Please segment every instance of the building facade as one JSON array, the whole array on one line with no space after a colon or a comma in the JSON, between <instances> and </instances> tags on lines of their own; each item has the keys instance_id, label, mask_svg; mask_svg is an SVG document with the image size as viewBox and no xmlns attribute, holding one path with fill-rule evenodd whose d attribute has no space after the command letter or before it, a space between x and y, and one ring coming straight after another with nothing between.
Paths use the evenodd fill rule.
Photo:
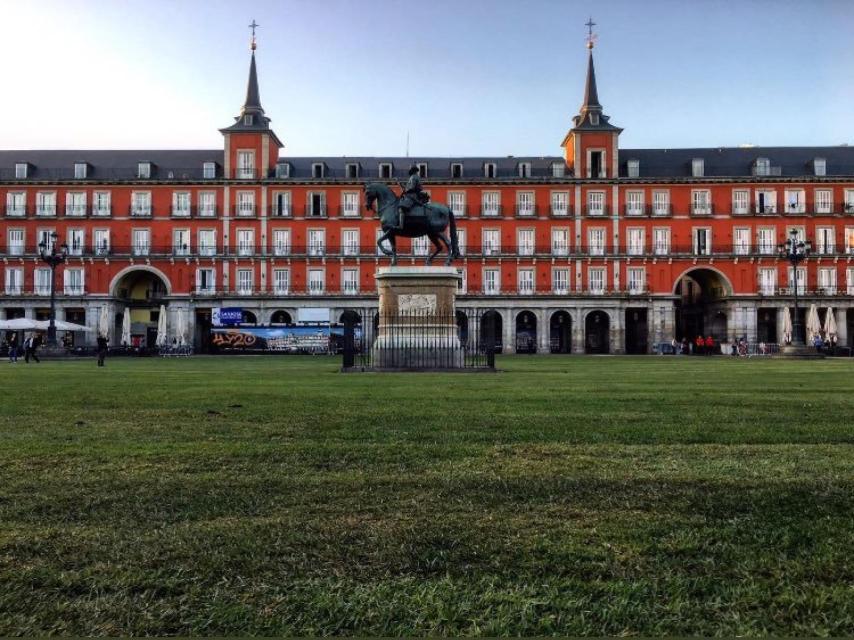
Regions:
<instances>
[{"instance_id":1,"label":"building facade","mask_svg":"<svg viewBox=\"0 0 854 640\"><path fill-rule=\"evenodd\" d=\"M234 124L224 129L221 149L193 151L0 151L0 268L3 272L0 318L47 318L51 272L39 257L39 244L50 245L54 231L69 253L56 275L57 318L95 326L104 305L115 322L110 343L117 344L124 309L131 308L133 341L152 343L161 304L172 322L183 308L197 349L207 349L213 307L241 307L247 324L295 322L299 308L328 309L332 323L349 309L364 315L377 307L374 272L389 261L375 246L379 228L375 213L364 210L363 185L374 180L398 185L412 163L419 165L425 188L434 200L448 203L455 213L463 256L457 264L463 276L458 305L462 312L488 312L506 352L645 353L657 342L709 333L725 343L745 334L752 341L778 342L782 336L783 308L793 306L792 288L798 286L804 304L835 309L841 345L854 343L854 214L854 147L621 149L621 129L613 125L599 102L591 47L582 106L562 142L562 155L543 157L459 158L288 157L261 105L253 44L246 100ZM812 255L794 271L776 253L792 228L814 245ZM401 262L423 263L428 250L427 240L400 241Z\"/></svg>"}]
</instances>

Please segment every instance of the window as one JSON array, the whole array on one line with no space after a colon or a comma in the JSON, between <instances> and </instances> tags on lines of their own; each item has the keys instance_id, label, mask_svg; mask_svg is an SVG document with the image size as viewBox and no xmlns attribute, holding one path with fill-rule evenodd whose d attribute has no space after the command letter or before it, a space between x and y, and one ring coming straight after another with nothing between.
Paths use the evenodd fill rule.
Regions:
<instances>
[{"instance_id":1,"label":"window","mask_svg":"<svg viewBox=\"0 0 854 640\"><path fill-rule=\"evenodd\" d=\"M487 295L497 295L500 291L500 271L497 269L484 269L483 274L483 293Z\"/></svg>"},{"instance_id":2,"label":"window","mask_svg":"<svg viewBox=\"0 0 854 640\"><path fill-rule=\"evenodd\" d=\"M759 268L759 291L761 295L774 295L776 289L777 277L777 272L775 268Z\"/></svg>"},{"instance_id":3,"label":"window","mask_svg":"<svg viewBox=\"0 0 854 640\"><path fill-rule=\"evenodd\" d=\"M788 267L787 279L789 290L792 291L795 286L795 275L797 278L797 290L799 295L805 293L806 289L806 267L801 267L797 268L797 272L795 273L792 267Z\"/></svg>"},{"instance_id":4,"label":"window","mask_svg":"<svg viewBox=\"0 0 854 640\"><path fill-rule=\"evenodd\" d=\"M7 237L7 253L11 256L19 256L24 255L25 241L24 229L9 229Z\"/></svg>"},{"instance_id":5,"label":"window","mask_svg":"<svg viewBox=\"0 0 854 640\"><path fill-rule=\"evenodd\" d=\"M482 216L496 216L500 215L500 192L486 191L482 193Z\"/></svg>"},{"instance_id":6,"label":"window","mask_svg":"<svg viewBox=\"0 0 854 640\"><path fill-rule=\"evenodd\" d=\"M291 217L291 192L287 191L285 192L274 192L272 196L272 217Z\"/></svg>"},{"instance_id":7,"label":"window","mask_svg":"<svg viewBox=\"0 0 854 640\"><path fill-rule=\"evenodd\" d=\"M422 237L412 238L412 254L416 256L424 256L428 255L429 249L429 240L427 236L420 236Z\"/></svg>"},{"instance_id":8,"label":"window","mask_svg":"<svg viewBox=\"0 0 854 640\"><path fill-rule=\"evenodd\" d=\"M325 192L310 192L308 195L308 215L311 217L322 217L326 216L326 203Z\"/></svg>"},{"instance_id":9,"label":"window","mask_svg":"<svg viewBox=\"0 0 854 640\"><path fill-rule=\"evenodd\" d=\"M605 294L605 268L588 268L588 289L590 294L597 295Z\"/></svg>"},{"instance_id":10,"label":"window","mask_svg":"<svg viewBox=\"0 0 854 640\"><path fill-rule=\"evenodd\" d=\"M799 189L794 189L790 190L788 188L785 192L786 204L786 212L791 213L796 213L800 214L805 212L805 198L804 191Z\"/></svg>"},{"instance_id":11,"label":"window","mask_svg":"<svg viewBox=\"0 0 854 640\"><path fill-rule=\"evenodd\" d=\"M392 178L393 172L393 167L391 163L379 163L378 168L378 172L379 178L384 179L388 179Z\"/></svg>"},{"instance_id":12,"label":"window","mask_svg":"<svg viewBox=\"0 0 854 640\"><path fill-rule=\"evenodd\" d=\"M216 214L216 192L199 192L198 197L198 216L203 217L214 217Z\"/></svg>"},{"instance_id":13,"label":"window","mask_svg":"<svg viewBox=\"0 0 854 640\"><path fill-rule=\"evenodd\" d=\"M83 255L84 249L84 231L81 229L69 229L67 232L67 237L68 255L75 256L79 256Z\"/></svg>"},{"instance_id":14,"label":"window","mask_svg":"<svg viewBox=\"0 0 854 640\"><path fill-rule=\"evenodd\" d=\"M846 290L847 295L854 295L854 268L849 267L846 272L847 292Z\"/></svg>"},{"instance_id":15,"label":"window","mask_svg":"<svg viewBox=\"0 0 854 640\"><path fill-rule=\"evenodd\" d=\"M202 256L214 256L216 253L216 241L215 230L211 229L203 229L198 231L198 253Z\"/></svg>"},{"instance_id":16,"label":"window","mask_svg":"<svg viewBox=\"0 0 854 640\"><path fill-rule=\"evenodd\" d=\"M279 268L273 269L273 290L275 295L286 295L289 293L290 283L290 273L289 269Z\"/></svg>"},{"instance_id":17,"label":"window","mask_svg":"<svg viewBox=\"0 0 854 640\"><path fill-rule=\"evenodd\" d=\"M646 282L645 269L632 267L627 269L627 289L629 294L641 294L645 292L646 288Z\"/></svg>"},{"instance_id":18,"label":"window","mask_svg":"<svg viewBox=\"0 0 854 640\"><path fill-rule=\"evenodd\" d=\"M588 151L588 163L587 178L602 178L606 177L604 161L604 153L601 151L592 151Z\"/></svg>"},{"instance_id":19,"label":"window","mask_svg":"<svg viewBox=\"0 0 854 640\"><path fill-rule=\"evenodd\" d=\"M835 231L833 227L816 227L816 252L821 255L835 254Z\"/></svg>"},{"instance_id":20,"label":"window","mask_svg":"<svg viewBox=\"0 0 854 640\"><path fill-rule=\"evenodd\" d=\"M196 272L196 292L200 294L211 294L215 292L215 272L213 268L199 268Z\"/></svg>"},{"instance_id":21,"label":"window","mask_svg":"<svg viewBox=\"0 0 854 640\"><path fill-rule=\"evenodd\" d=\"M604 204L605 198L605 192L594 191L596 192L587 192L587 214L591 216L600 216L605 214Z\"/></svg>"},{"instance_id":22,"label":"window","mask_svg":"<svg viewBox=\"0 0 854 640\"><path fill-rule=\"evenodd\" d=\"M739 190L733 190L732 195L732 214L749 214L749 190L737 189Z\"/></svg>"},{"instance_id":23,"label":"window","mask_svg":"<svg viewBox=\"0 0 854 640\"><path fill-rule=\"evenodd\" d=\"M645 246L644 229L642 228L629 228L627 231L627 255L643 255Z\"/></svg>"},{"instance_id":24,"label":"window","mask_svg":"<svg viewBox=\"0 0 854 640\"><path fill-rule=\"evenodd\" d=\"M706 228L695 228L693 231L693 251L695 255L711 255L711 244L712 234L710 229Z\"/></svg>"},{"instance_id":25,"label":"window","mask_svg":"<svg viewBox=\"0 0 854 640\"><path fill-rule=\"evenodd\" d=\"M325 230L321 229L311 229L308 233L308 247L309 255L314 256L320 256L324 255L325 249Z\"/></svg>"},{"instance_id":26,"label":"window","mask_svg":"<svg viewBox=\"0 0 854 640\"><path fill-rule=\"evenodd\" d=\"M735 228L733 234L734 243L733 250L734 255L750 255L750 228Z\"/></svg>"},{"instance_id":27,"label":"window","mask_svg":"<svg viewBox=\"0 0 854 640\"><path fill-rule=\"evenodd\" d=\"M19 295L22 293L23 279L23 269L18 267L7 267L5 270L5 292L9 295Z\"/></svg>"},{"instance_id":28,"label":"window","mask_svg":"<svg viewBox=\"0 0 854 640\"><path fill-rule=\"evenodd\" d=\"M251 295L253 291L253 270L249 269L237 269L237 293L240 295Z\"/></svg>"},{"instance_id":29,"label":"window","mask_svg":"<svg viewBox=\"0 0 854 640\"><path fill-rule=\"evenodd\" d=\"M553 162L551 165L551 173L553 177L561 178L565 176L566 170L566 165L562 162Z\"/></svg>"},{"instance_id":30,"label":"window","mask_svg":"<svg viewBox=\"0 0 854 640\"><path fill-rule=\"evenodd\" d=\"M108 191L95 191L93 195L92 216L111 216L111 193Z\"/></svg>"},{"instance_id":31,"label":"window","mask_svg":"<svg viewBox=\"0 0 854 640\"><path fill-rule=\"evenodd\" d=\"M360 212L359 207L359 194L356 192L342 192L342 215L347 216L354 217L358 216Z\"/></svg>"},{"instance_id":32,"label":"window","mask_svg":"<svg viewBox=\"0 0 854 640\"><path fill-rule=\"evenodd\" d=\"M342 288L342 292L347 295L354 295L358 293L359 275L358 269L352 268L346 268L342 270L342 278L341 282Z\"/></svg>"},{"instance_id":33,"label":"window","mask_svg":"<svg viewBox=\"0 0 854 640\"><path fill-rule=\"evenodd\" d=\"M110 248L109 229L95 229L93 233L93 248L96 256L107 256L110 252Z\"/></svg>"},{"instance_id":34,"label":"window","mask_svg":"<svg viewBox=\"0 0 854 640\"><path fill-rule=\"evenodd\" d=\"M640 216L644 214L644 193L641 191L628 191L626 194L626 215L631 216Z\"/></svg>"},{"instance_id":35,"label":"window","mask_svg":"<svg viewBox=\"0 0 854 640\"><path fill-rule=\"evenodd\" d=\"M710 192L707 190L692 190L692 213L696 215L708 215L712 213L710 198Z\"/></svg>"},{"instance_id":36,"label":"window","mask_svg":"<svg viewBox=\"0 0 854 640\"><path fill-rule=\"evenodd\" d=\"M520 269L518 272L518 293L530 295L534 293L534 269Z\"/></svg>"},{"instance_id":37,"label":"window","mask_svg":"<svg viewBox=\"0 0 854 640\"><path fill-rule=\"evenodd\" d=\"M140 179L147 179L151 177L151 162L139 162L137 166L137 177Z\"/></svg>"},{"instance_id":38,"label":"window","mask_svg":"<svg viewBox=\"0 0 854 640\"><path fill-rule=\"evenodd\" d=\"M518 255L534 255L534 229L519 229L517 232L517 247Z\"/></svg>"},{"instance_id":39,"label":"window","mask_svg":"<svg viewBox=\"0 0 854 640\"><path fill-rule=\"evenodd\" d=\"M701 157L692 159L691 168L692 173L690 174L694 177L704 177L704 161Z\"/></svg>"},{"instance_id":40,"label":"window","mask_svg":"<svg viewBox=\"0 0 854 640\"><path fill-rule=\"evenodd\" d=\"M458 240L458 244L460 255L466 255L466 230L458 227L457 234Z\"/></svg>"},{"instance_id":41,"label":"window","mask_svg":"<svg viewBox=\"0 0 854 640\"><path fill-rule=\"evenodd\" d=\"M146 217L151 216L151 196L150 192L135 192L132 193L131 204L131 216Z\"/></svg>"},{"instance_id":42,"label":"window","mask_svg":"<svg viewBox=\"0 0 854 640\"><path fill-rule=\"evenodd\" d=\"M457 295L461 295L467 293L467 273L466 269L462 269L458 271L461 277L458 281Z\"/></svg>"},{"instance_id":43,"label":"window","mask_svg":"<svg viewBox=\"0 0 854 640\"><path fill-rule=\"evenodd\" d=\"M454 214L455 217L460 217L464 216L466 212L465 199L465 192L448 192L448 205Z\"/></svg>"},{"instance_id":44,"label":"window","mask_svg":"<svg viewBox=\"0 0 854 640\"><path fill-rule=\"evenodd\" d=\"M836 267L820 267L818 270L818 287L823 295L836 295Z\"/></svg>"},{"instance_id":45,"label":"window","mask_svg":"<svg viewBox=\"0 0 854 640\"><path fill-rule=\"evenodd\" d=\"M37 233L37 249L41 250L43 244L45 252L50 253L53 249L54 245L53 230L51 229L39 229Z\"/></svg>"},{"instance_id":46,"label":"window","mask_svg":"<svg viewBox=\"0 0 854 640\"><path fill-rule=\"evenodd\" d=\"M64 289L66 295L82 295L84 292L84 270L81 268L66 268L63 273Z\"/></svg>"},{"instance_id":47,"label":"window","mask_svg":"<svg viewBox=\"0 0 854 640\"><path fill-rule=\"evenodd\" d=\"M26 194L22 192L7 192L6 207L6 216L26 216Z\"/></svg>"},{"instance_id":48,"label":"window","mask_svg":"<svg viewBox=\"0 0 854 640\"><path fill-rule=\"evenodd\" d=\"M291 234L289 229L275 229L273 232L273 256L285 256L290 254L291 240Z\"/></svg>"},{"instance_id":49,"label":"window","mask_svg":"<svg viewBox=\"0 0 854 640\"><path fill-rule=\"evenodd\" d=\"M216 164L213 162L203 162L203 179L212 179L216 177Z\"/></svg>"},{"instance_id":50,"label":"window","mask_svg":"<svg viewBox=\"0 0 854 640\"><path fill-rule=\"evenodd\" d=\"M520 162L517 167L518 171L518 176L522 178L527 178L531 177L532 173L532 167L530 162Z\"/></svg>"},{"instance_id":51,"label":"window","mask_svg":"<svg viewBox=\"0 0 854 640\"><path fill-rule=\"evenodd\" d=\"M285 179L290 177L290 163L286 162L277 162L275 172L275 177L279 179Z\"/></svg>"},{"instance_id":52,"label":"window","mask_svg":"<svg viewBox=\"0 0 854 640\"><path fill-rule=\"evenodd\" d=\"M770 190L756 190L756 214L771 214L776 213L776 191Z\"/></svg>"},{"instance_id":53,"label":"window","mask_svg":"<svg viewBox=\"0 0 854 640\"><path fill-rule=\"evenodd\" d=\"M483 255L487 256L498 255L500 252L500 233L498 229L484 229L482 232L482 245Z\"/></svg>"},{"instance_id":54,"label":"window","mask_svg":"<svg viewBox=\"0 0 854 640\"><path fill-rule=\"evenodd\" d=\"M555 216L567 216L569 213L569 193L564 191L551 193L551 213Z\"/></svg>"},{"instance_id":55,"label":"window","mask_svg":"<svg viewBox=\"0 0 854 640\"><path fill-rule=\"evenodd\" d=\"M251 126L253 123L253 116L250 114L244 115L242 123L246 126Z\"/></svg>"},{"instance_id":56,"label":"window","mask_svg":"<svg viewBox=\"0 0 854 640\"><path fill-rule=\"evenodd\" d=\"M758 158L755 160L754 171L755 176L766 176L770 175L771 171L770 166L770 160L767 158Z\"/></svg>"},{"instance_id":57,"label":"window","mask_svg":"<svg viewBox=\"0 0 854 640\"><path fill-rule=\"evenodd\" d=\"M588 254L592 256L601 256L605 254L605 228L598 227L596 228L592 228L588 230Z\"/></svg>"},{"instance_id":58,"label":"window","mask_svg":"<svg viewBox=\"0 0 854 640\"><path fill-rule=\"evenodd\" d=\"M551 251L553 256L567 256L569 252L569 230L565 228L552 229L551 235L552 243Z\"/></svg>"},{"instance_id":59,"label":"window","mask_svg":"<svg viewBox=\"0 0 854 640\"><path fill-rule=\"evenodd\" d=\"M36 215L41 216L56 216L56 194L53 192L38 192L36 195Z\"/></svg>"},{"instance_id":60,"label":"window","mask_svg":"<svg viewBox=\"0 0 854 640\"><path fill-rule=\"evenodd\" d=\"M325 177L325 163L312 163L312 178L319 179Z\"/></svg>"},{"instance_id":61,"label":"window","mask_svg":"<svg viewBox=\"0 0 854 640\"><path fill-rule=\"evenodd\" d=\"M237 216L246 217L254 216L255 212L255 193L251 191L242 191L237 193Z\"/></svg>"},{"instance_id":62,"label":"window","mask_svg":"<svg viewBox=\"0 0 854 640\"><path fill-rule=\"evenodd\" d=\"M555 294L566 294L569 290L569 270L565 268L556 268L552 270L552 289Z\"/></svg>"},{"instance_id":63,"label":"window","mask_svg":"<svg viewBox=\"0 0 854 640\"><path fill-rule=\"evenodd\" d=\"M484 177L490 179L497 178L497 169L495 163L484 163Z\"/></svg>"},{"instance_id":64,"label":"window","mask_svg":"<svg viewBox=\"0 0 854 640\"><path fill-rule=\"evenodd\" d=\"M816 157L813 162L814 168L814 174L817 176L826 176L826 161L824 158L820 158Z\"/></svg>"},{"instance_id":65,"label":"window","mask_svg":"<svg viewBox=\"0 0 854 640\"><path fill-rule=\"evenodd\" d=\"M34 272L34 294L45 296L50 295L51 285L51 270L43 268L36 268Z\"/></svg>"},{"instance_id":66,"label":"window","mask_svg":"<svg viewBox=\"0 0 854 640\"><path fill-rule=\"evenodd\" d=\"M428 178L428 164L425 162L421 162L416 165L419 171L419 176L422 178Z\"/></svg>"},{"instance_id":67,"label":"window","mask_svg":"<svg viewBox=\"0 0 854 640\"><path fill-rule=\"evenodd\" d=\"M654 242L653 250L655 255L668 255L670 251L670 228L655 228L653 231L653 244Z\"/></svg>"},{"instance_id":68,"label":"window","mask_svg":"<svg viewBox=\"0 0 854 640\"><path fill-rule=\"evenodd\" d=\"M451 178L463 178L463 163L451 163Z\"/></svg>"},{"instance_id":69,"label":"window","mask_svg":"<svg viewBox=\"0 0 854 640\"><path fill-rule=\"evenodd\" d=\"M379 239L385 234L381 228L377 228L376 231L376 253L379 257L385 255L379 243ZM385 240L382 246L386 248L386 250L391 250L390 244L388 240Z\"/></svg>"},{"instance_id":70,"label":"window","mask_svg":"<svg viewBox=\"0 0 854 640\"><path fill-rule=\"evenodd\" d=\"M175 229L173 232L173 254L177 256L186 256L190 254L190 231L187 229Z\"/></svg>"},{"instance_id":71,"label":"window","mask_svg":"<svg viewBox=\"0 0 854 640\"><path fill-rule=\"evenodd\" d=\"M653 191L653 215L660 216L666 216L670 214L669 191Z\"/></svg>"},{"instance_id":72,"label":"window","mask_svg":"<svg viewBox=\"0 0 854 640\"><path fill-rule=\"evenodd\" d=\"M774 255L776 252L776 229L773 227L764 227L757 230L757 242L758 252L763 255Z\"/></svg>"},{"instance_id":73,"label":"window","mask_svg":"<svg viewBox=\"0 0 854 640\"><path fill-rule=\"evenodd\" d=\"M86 192L68 192L66 195L66 204L65 215L78 217L86 215Z\"/></svg>"},{"instance_id":74,"label":"window","mask_svg":"<svg viewBox=\"0 0 854 640\"><path fill-rule=\"evenodd\" d=\"M627 173L629 178L639 178L639 170L640 164L639 160L634 159L630 159L627 163Z\"/></svg>"},{"instance_id":75,"label":"window","mask_svg":"<svg viewBox=\"0 0 854 640\"><path fill-rule=\"evenodd\" d=\"M238 150L237 155L237 179L250 179L255 177L255 152L251 150Z\"/></svg>"},{"instance_id":76,"label":"window","mask_svg":"<svg viewBox=\"0 0 854 640\"><path fill-rule=\"evenodd\" d=\"M360 248L359 233L359 229L344 229L342 232L342 248L344 256L355 256L359 255Z\"/></svg>"},{"instance_id":77,"label":"window","mask_svg":"<svg viewBox=\"0 0 854 640\"><path fill-rule=\"evenodd\" d=\"M854 189L846 189L844 193L844 208L846 213L854 213Z\"/></svg>"},{"instance_id":78,"label":"window","mask_svg":"<svg viewBox=\"0 0 854 640\"><path fill-rule=\"evenodd\" d=\"M28 163L15 163L15 179L26 179L28 176L28 170L29 166Z\"/></svg>"},{"instance_id":79,"label":"window","mask_svg":"<svg viewBox=\"0 0 854 640\"><path fill-rule=\"evenodd\" d=\"M534 193L529 191L517 192L517 215L524 216L530 216L536 214L534 203Z\"/></svg>"},{"instance_id":80,"label":"window","mask_svg":"<svg viewBox=\"0 0 854 640\"><path fill-rule=\"evenodd\" d=\"M237 232L237 248L238 256L250 256L254 255L254 230L250 229L239 229Z\"/></svg>"},{"instance_id":81,"label":"window","mask_svg":"<svg viewBox=\"0 0 854 640\"><path fill-rule=\"evenodd\" d=\"M189 217L191 212L190 209L190 192L173 192L172 215L178 217Z\"/></svg>"},{"instance_id":82,"label":"window","mask_svg":"<svg viewBox=\"0 0 854 640\"><path fill-rule=\"evenodd\" d=\"M359 179L359 163L345 163L345 177L349 179Z\"/></svg>"},{"instance_id":83,"label":"window","mask_svg":"<svg viewBox=\"0 0 854 640\"><path fill-rule=\"evenodd\" d=\"M74 163L74 179L84 179L87 177L87 173L88 165L85 163L81 163L77 162L79 163Z\"/></svg>"},{"instance_id":84,"label":"window","mask_svg":"<svg viewBox=\"0 0 854 640\"><path fill-rule=\"evenodd\" d=\"M854 255L854 228L848 227L845 230L845 253L849 255Z\"/></svg>"},{"instance_id":85,"label":"window","mask_svg":"<svg viewBox=\"0 0 854 640\"><path fill-rule=\"evenodd\" d=\"M311 269L309 272L309 293L315 295L324 294L325 277L324 270L320 269Z\"/></svg>"},{"instance_id":86,"label":"window","mask_svg":"<svg viewBox=\"0 0 854 640\"><path fill-rule=\"evenodd\" d=\"M832 213L832 190L815 190L815 212L819 214L828 214Z\"/></svg>"}]
</instances>

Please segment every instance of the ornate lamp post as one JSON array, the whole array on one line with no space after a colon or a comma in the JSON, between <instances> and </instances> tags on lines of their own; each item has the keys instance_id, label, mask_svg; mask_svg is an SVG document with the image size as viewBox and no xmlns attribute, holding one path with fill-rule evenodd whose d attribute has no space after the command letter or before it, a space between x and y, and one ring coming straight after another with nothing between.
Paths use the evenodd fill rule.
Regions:
<instances>
[{"instance_id":1,"label":"ornate lamp post","mask_svg":"<svg viewBox=\"0 0 854 640\"><path fill-rule=\"evenodd\" d=\"M50 347L57 347L55 319L55 275L56 267L65 261L68 249L67 244L62 244L62 251L57 254L56 247L56 242L59 236L55 231L50 234L51 240L50 248L49 252L46 242L42 241L39 245L41 259L50 266L51 270L50 289L50 314L47 344Z\"/></svg>"},{"instance_id":2,"label":"ornate lamp post","mask_svg":"<svg viewBox=\"0 0 854 640\"><path fill-rule=\"evenodd\" d=\"M808 257L808 255L811 250L811 242L798 239L798 231L792 228L789 233L790 237L786 242L778 245L778 250L780 257L786 260L792 265L793 273L794 305L793 331L792 344L793 348L801 348L806 346L800 336L800 322L798 302L798 282L797 265Z\"/></svg>"}]
</instances>

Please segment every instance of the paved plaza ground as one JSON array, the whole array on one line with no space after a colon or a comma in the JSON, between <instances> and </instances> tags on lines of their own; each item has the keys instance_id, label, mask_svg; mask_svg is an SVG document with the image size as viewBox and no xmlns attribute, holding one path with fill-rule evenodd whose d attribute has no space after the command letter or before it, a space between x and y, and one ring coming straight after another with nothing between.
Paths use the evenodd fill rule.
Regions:
<instances>
[{"instance_id":1,"label":"paved plaza ground","mask_svg":"<svg viewBox=\"0 0 854 640\"><path fill-rule=\"evenodd\" d=\"M93 634L648 634L854 634L854 362L662 357L542 357L500 357L498 374L338 374L339 359L271 357L111 360L100 370L93 360L0 366L0 635L56 633Z\"/></svg>"}]
</instances>

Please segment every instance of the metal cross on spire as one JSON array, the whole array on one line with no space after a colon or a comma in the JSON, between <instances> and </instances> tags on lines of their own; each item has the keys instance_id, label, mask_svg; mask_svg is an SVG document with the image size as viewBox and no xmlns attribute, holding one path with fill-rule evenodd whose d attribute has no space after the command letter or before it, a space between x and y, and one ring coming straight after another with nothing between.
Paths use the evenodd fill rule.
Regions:
<instances>
[{"instance_id":1,"label":"metal cross on spire","mask_svg":"<svg viewBox=\"0 0 854 640\"><path fill-rule=\"evenodd\" d=\"M256 28L260 26L260 25L256 23L254 18L252 22L248 27L252 30L251 43L251 50L256 50L256 39L255 34Z\"/></svg>"},{"instance_id":2,"label":"metal cross on spire","mask_svg":"<svg viewBox=\"0 0 854 640\"><path fill-rule=\"evenodd\" d=\"M592 19L592 15L585 24L588 28L588 35L586 41L586 45L588 49L592 49L594 47L596 39L596 34L593 33L593 27L597 25Z\"/></svg>"}]
</instances>

